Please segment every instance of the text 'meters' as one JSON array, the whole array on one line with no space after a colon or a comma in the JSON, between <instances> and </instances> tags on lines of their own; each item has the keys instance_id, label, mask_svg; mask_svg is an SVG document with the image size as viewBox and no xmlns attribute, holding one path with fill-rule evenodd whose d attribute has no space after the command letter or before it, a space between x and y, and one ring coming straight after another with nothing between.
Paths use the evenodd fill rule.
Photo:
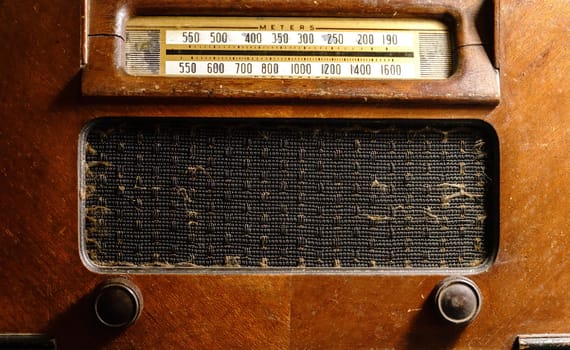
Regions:
<instances>
[{"instance_id":1,"label":"text 'meters'","mask_svg":"<svg viewBox=\"0 0 570 350\"><path fill-rule=\"evenodd\" d=\"M138 17L130 20L127 25L125 59L125 71L131 75L150 75L199 77L341 79L446 79L453 73L452 39L446 26L435 19L340 18L214 17Z\"/></svg>"}]
</instances>

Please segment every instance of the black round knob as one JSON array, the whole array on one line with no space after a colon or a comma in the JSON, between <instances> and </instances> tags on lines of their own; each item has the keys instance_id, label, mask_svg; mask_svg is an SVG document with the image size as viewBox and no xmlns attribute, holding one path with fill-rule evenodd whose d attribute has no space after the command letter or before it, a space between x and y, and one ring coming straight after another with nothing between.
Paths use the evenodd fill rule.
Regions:
<instances>
[{"instance_id":1,"label":"black round knob","mask_svg":"<svg viewBox=\"0 0 570 350\"><path fill-rule=\"evenodd\" d=\"M460 325L464 325L473 321L480 312L482 299L480 291L474 282L464 277L452 277L444 280L438 285L435 297L436 307L441 316L447 321L453 324Z\"/></svg>"},{"instance_id":2,"label":"black round knob","mask_svg":"<svg viewBox=\"0 0 570 350\"><path fill-rule=\"evenodd\" d=\"M133 324L138 318L142 309L142 298L139 290L131 281L124 279L113 279L103 283L97 288L95 300L94 304L96 316L99 322L109 327L125 327Z\"/></svg>"}]
</instances>

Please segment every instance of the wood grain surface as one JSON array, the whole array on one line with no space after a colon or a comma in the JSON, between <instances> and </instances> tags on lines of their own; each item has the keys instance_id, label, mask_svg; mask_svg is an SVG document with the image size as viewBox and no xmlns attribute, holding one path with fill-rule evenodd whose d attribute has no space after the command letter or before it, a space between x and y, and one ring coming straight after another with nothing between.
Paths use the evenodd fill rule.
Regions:
<instances>
[{"instance_id":1,"label":"wood grain surface","mask_svg":"<svg viewBox=\"0 0 570 350\"><path fill-rule=\"evenodd\" d=\"M518 334L570 333L570 301L567 291L570 280L570 175L570 46L570 7L567 0L501 0L498 6L498 60L500 64L500 102L497 107L464 101L460 104L397 104L293 99L265 99L216 98L188 99L109 97L82 96L82 1L54 0L0 0L0 299L0 333L46 333L57 338L58 349L511 349ZM123 331L111 331L94 323L91 291L109 276L92 273L81 262L78 249L78 216L77 169L79 132L86 122L99 116L261 117L282 118L477 118L491 123L498 132L501 150L501 236L498 259L488 271L471 276L483 293L483 306L479 318L463 329L446 326L436 318L429 298L434 286L445 276L256 275L134 275L129 277L140 287L146 303L138 323ZM316 10L323 1L279 1L272 10L299 15L305 5ZM236 13L261 13L272 6L271 1L258 1L248 10L248 1L234 2L220 2ZM323 3L324 11L342 15L342 5L349 1ZM177 1L167 0L160 7L158 1L145 1L159 12L173 9ZM369 8L381 7L391 1L365 1ZM202 1L204 12L213 11L215 1ZM100 42L116 39L97 37Z\"/></svg>"}]
</instances>

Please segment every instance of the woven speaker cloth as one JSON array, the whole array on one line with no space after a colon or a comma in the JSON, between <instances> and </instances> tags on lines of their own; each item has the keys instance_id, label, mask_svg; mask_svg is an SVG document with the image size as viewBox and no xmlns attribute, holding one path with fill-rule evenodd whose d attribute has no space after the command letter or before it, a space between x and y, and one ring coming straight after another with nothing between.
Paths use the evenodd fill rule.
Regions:
<instances>
[{"instance_id":1,"label":"woven speaker cloth","mask_svg":"<svg viewBox=\"0 0 570 350\"><path fill-rule=\"evenodd\" d=\"M496 238L488 227L490 185L487 135L477 127L452 123L415 122L370 122L226 120L122 118L104 118L91 123L82 134L80 180L83 253L94 265L104 267L191 267L262 268L466 269L477 268L490 260Z\"/></svg>"}]
</instances>

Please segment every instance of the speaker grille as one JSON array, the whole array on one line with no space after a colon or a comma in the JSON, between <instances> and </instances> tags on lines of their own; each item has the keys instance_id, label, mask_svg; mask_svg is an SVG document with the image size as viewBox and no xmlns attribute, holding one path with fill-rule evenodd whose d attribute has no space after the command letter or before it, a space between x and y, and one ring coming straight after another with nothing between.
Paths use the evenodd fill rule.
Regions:
<instances>
[{"instance_id":1,"label":"speaker grille","mask_svg":"<svg viewBox=\"0 0 570 350\"><path fill-rule=\"evenodd\" d=\"M497 220L496 165L497 147L494 134L486 124L466 121L424 122L390 121L356 121L351 123L330 121L244 121L184 119L98 119L84 129L80 147L81 241L84 260L97 269L223 268L340 269L438 271L449 269L462 271L483 268L493 257L498 239Z\"/></svg>"}]
</instances>

